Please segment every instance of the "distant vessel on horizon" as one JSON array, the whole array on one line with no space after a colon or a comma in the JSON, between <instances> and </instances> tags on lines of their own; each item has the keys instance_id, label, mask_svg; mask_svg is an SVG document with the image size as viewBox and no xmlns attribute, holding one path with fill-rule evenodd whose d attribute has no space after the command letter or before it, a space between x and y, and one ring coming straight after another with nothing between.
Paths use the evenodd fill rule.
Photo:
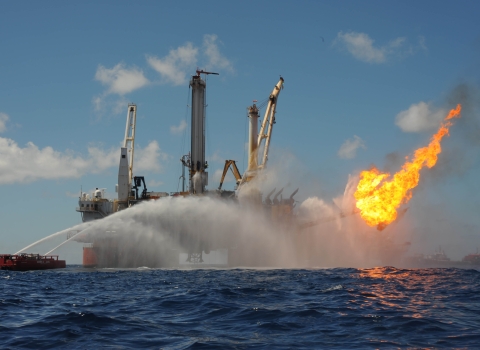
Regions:
<instances>
[{"instance_id":1,"label":"distant vessel on horizon","mask_svg":"<svg viewBox=\"0 0 480 350\"><path fill-rule=\"evenodd\" d=\"M478 249L477 247L476 253L472 253L465 256L461 261L472 265L476 265L480 266L480 254Z\"/></svg>"},{"instance_id":2,"label":"distant vessel on horizon","mask_svg":"<svg viewBox=\"0 0 480 350\"><path fill-rule=\"evenodd\" d=\"M416 254L410 257L406 258L406 262L409 268L410 267L427 268L432 267L432 268L436 267L449 268L447 267L466 268L475 267L480 266L480 254L476 253L467 255L460 261L452 260L448 257L443 249L440 246L437 252L436 250L432 255Z\"/></svg>"}]
</instances>

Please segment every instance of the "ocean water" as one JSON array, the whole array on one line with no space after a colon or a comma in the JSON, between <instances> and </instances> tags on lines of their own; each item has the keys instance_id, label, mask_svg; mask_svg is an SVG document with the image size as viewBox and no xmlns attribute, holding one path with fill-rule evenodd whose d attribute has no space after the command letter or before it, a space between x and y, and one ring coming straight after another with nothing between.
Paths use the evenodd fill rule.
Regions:
<instances>
[{"instance_id":1,"label":"ocean water","mask_svg":"<svg viewBox=\"0 0 480 350\"><path fill-rule=\"evenodd\" d=\"M88 270L77 266L61 270L18 272L0 271L0 348L50 349L55 348L77 349L96 348L232 349L393 348L480 348L480 271L472 269L398 269L391 267L367 269L272 269L268 270L234 269L230 270L202 269L178 270L141 268L124 270L110 269Z\"/></svg>"}]
</instances>

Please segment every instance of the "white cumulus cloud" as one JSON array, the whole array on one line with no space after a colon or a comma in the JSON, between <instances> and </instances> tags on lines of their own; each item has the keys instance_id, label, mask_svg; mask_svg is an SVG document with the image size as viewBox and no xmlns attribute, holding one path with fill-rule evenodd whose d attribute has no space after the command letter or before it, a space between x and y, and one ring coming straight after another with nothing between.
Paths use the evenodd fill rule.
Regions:
<instances>
[{"instance_id":1,"label":"white cumulus cloud","mask_svg":"<svg viewBox=\"0 0 480 350\"><path fill-rule=\"evenodd\" d=\"M381 46L374 46L374 40L369 37L366 33L350 32L347 33L339 32L335 41L335 43L343 47L356 58L362 61L372 63L385 63L389 57L395 55L403 55L411 50L410 48L404 48L406 42L406 38L402 37L397 38L391 41L387 45Z\"/></svg>"},{"instance_id":2,"label":"white cumulus cloud","mask_svg":"<svg viewBox=\"0 0 480 350\"><path fill-rule=\"evenodd\" d=\"M95 75L95 79L100 82L108 88L107 93L122 95L126 94L143 87L150 83L149 81L144 75L143 71L135 67L127 68L122 62L109 69L101 65L98 67Z\"/></svg>"},{"instance_id":3,"label":"white cumulus cloud","mask_svg":"<svg viewBox=\"0 0 480 350\"><path fill-rule=\"evenodd\" d=\"M158 141L152 141L144 148L138 148L138 152L136 146L135 151L134 168L134 174L137 170L138 172L145 171L160 172L164 169L159 161L166 161L169 157L166 153L162 152L157 142Z\"/></svg>"},{"instance_id":4,"label":"white cumulus cloud","mask_svg":"<svg viewBox=\"0 0 480 350\"><path fill-rule=\"evenodd\" d=\"M9 116L7 114L3 113L0 112L0 133L6 131L6 123L8 122L9 118Z\"/></svg>"},{"instance_id":5,"label":"white cumulus cloud","mask_svg":"<svg viewBox=\"0 0 480 350\"><path fill-rule=\"evenodd\" d=\"M90 145L87 149L88 151L88 156L84 157L78 156L78 159L82 159L86 162L89 169L85 169L83 173L100 173L110 168L114 167L118 167L120 154L120 150L117 148L110 148L106 150L99 146ZM60 151L55 153L61 155ZM64 153L68 153L71 151L67 151Z\"/></svg>"},{"instance_id":6,"label":"white cumulus cloud","mask_svg":"<svg viewBox=\"0 0 480 350\"><path fill-rule=\"evenodd\" d=\"M152 68L160 74L163 82L175 85L187 84L187 78L194 73L194 69L199 65L208 70L234 72L232 63L221 53L218 44L218 36L214 34L206 34L203 38L203 42L200 48L189 42L175 49L170 50L168 55L162 58L151 56L147 56L147 62Z\"/></svg>"},{"instance_id":7,"label":"white cumulus cloud","mask_svg":"<svg viewBox=\"0 0 480 350\"><path fill-rule=\"evenodd\" d=\"M194 47L192 43L188 42L185 45L171 50L167 56L163 58L159 58L154 56L147 56L147 61L150 66L159 73L164 81L177 85L181 85L187 82L187 73L190 73L195 66L197 61L198 48Z\"/></svg>"},{"instance_id":8,"label":"white cumulus cloud","mask_svg":"<svg viewBox=\"0 0 480 350\"><path fill-rule=\"evenodd\" d=\"M130 93L151 83L145 76L142 70L136 67L128 68L124 63L120 63L111 68L107 68L101 65L98 66L95 76L95 80L99 81L102 85L106 86L106 90L101 95L92 97L92 102L95 112L100 114L111 109L114 114L120 114L127 105L124 95ZM121 97L115 100L108 95L117 95Z\"/></svg>"},{"instance_id":9,"label":"white cumulus cloud","mask_svg":"<svg viewBox=\"0 0 480 350\"><path fill-rule=\"evenodd\" d=\"M161 57L150 55L146 56L147 64L160 75L160 82L177 86L187 84L190 76L194 74L197 67L216 72L221 71L234 72L232 63L220 52L218 36L214 34L206 34L203 38L203 44L197 47L190 42L169 51L168 55ZM128 67L123 63L119 63L110 69L100 64L95 74L95 80L99 82L107 88L104 92L92 98L92 104L94 109L98 114L102 114L109 110L116 114L120 113L126 105L124 96L147 85L152 83L145 75L142 69L135 67ZM120 99L114 100L113 94L121 97Z\"/></svg>"},{"instance_id":10,"label":"white cumulus cloud","mask_svg":"<svg viewBox=\"0 0 480 350\"><path fill-rule=\"evenodd\" d=\"M173 134L181 134L187 127L187 122L184 120L182 120L178 126L174 126L176 125L170 127L170 132Z\"/></svg>"},{"instance_id":11,"label":"white cumulus cloud","mask_svg":"<svg viewBox=\"0 0 480 350\"><path fill-rule=\"evenodd\" d=\"M401 128L405 132L419 132L431 130L437 128L448 112L444 109L434 108L431 104L422 101L416 104L412 104L408 109L397 114L395 120L395 124Z\"/></svg>"},{"instance_id":12,"label":"white cumulus cloud","mask_svg":"<svg viewBox=\"0 0 480 350\"><path fill-rule=\"evenodd\" d=\"M205 34L203 42L203 52L207 59L206 69L210 70L211 69L217 69L226 70L232 72L233 68L232 64L226 57L221 54L217 44L217 39L218 39L217 35L213 34Z\"/></svg>"},{"instance_id":13,"label":"white cumulus cloud","mask_svg":"<svg viewBox=\"0 0 480 350\"><path fill-rule=\"evenodd\" d=\"M76 178L89 173L101 173L111 168L118 167L120 152L119 148L104 149L96 146L88 146L88 155L84 156L70 150L62 152L54 150L51 146L40 148L30 141L25 147L19 146L14 140L0 137L0 184L26 183L41 180ZM144 148L135 153L135 158L139 160L134 162L134 170L145 171L161 171L160 161L166 160L168 156L161 152L157 142L153 141Z\"/></svg>"},{"instance_id":14,"label":"white cumulus cloud","mask_svg":"<svg viewBox=\"0 0 480 350\"><path fill-rule=\"evenodd\" d=\"M337 153L340 158L347 159L353 159L356 155L357 149L360 148L366 149L365 143L364 142L361 138L356 135L354 135L353 139L347 139L341 146L338 152Z\"/></svg>"}]
</instances>

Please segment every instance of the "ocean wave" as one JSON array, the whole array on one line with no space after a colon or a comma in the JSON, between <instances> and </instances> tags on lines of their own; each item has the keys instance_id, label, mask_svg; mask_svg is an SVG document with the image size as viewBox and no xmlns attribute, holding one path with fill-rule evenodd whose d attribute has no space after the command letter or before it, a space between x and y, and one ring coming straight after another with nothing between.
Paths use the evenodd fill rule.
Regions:
<instances>
[{"instance_id":1,"label":"ocean wave","mask_svg":"<svg viewBox=\"0 0 480 350\"><path fill-rule=\"evenodd\" d=\"M480 273L476 270L444 269L399 269L392 267L380 267L371 269L339 269L260 270L248 269L216 270L120 269L89 271L78 268L69 270L20 273L0 271L0 286L2 293L0 300L0 344L6 348L84 348L88 347L151 348L220 348L384 348L399 347L426 348L477 347L480 341Z\"/></svg>"}]
</instances>

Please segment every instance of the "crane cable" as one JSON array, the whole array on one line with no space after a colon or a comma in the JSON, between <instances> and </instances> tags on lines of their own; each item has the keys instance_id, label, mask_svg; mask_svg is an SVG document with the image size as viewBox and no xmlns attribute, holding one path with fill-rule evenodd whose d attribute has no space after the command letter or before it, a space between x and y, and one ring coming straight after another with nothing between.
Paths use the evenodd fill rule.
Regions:
<instances>
[{"instance_id":1,"label":"crane cable","mask_svg":"<svg viewBox=\"0 0 480 350\"><path fill-rule=\"evenodd\" d=\"M266 98L265 99L260 101L257 106L257 107L259 110L266 106L268 103L270 99L270 96Z\"/></svg>"}]
</instances>

